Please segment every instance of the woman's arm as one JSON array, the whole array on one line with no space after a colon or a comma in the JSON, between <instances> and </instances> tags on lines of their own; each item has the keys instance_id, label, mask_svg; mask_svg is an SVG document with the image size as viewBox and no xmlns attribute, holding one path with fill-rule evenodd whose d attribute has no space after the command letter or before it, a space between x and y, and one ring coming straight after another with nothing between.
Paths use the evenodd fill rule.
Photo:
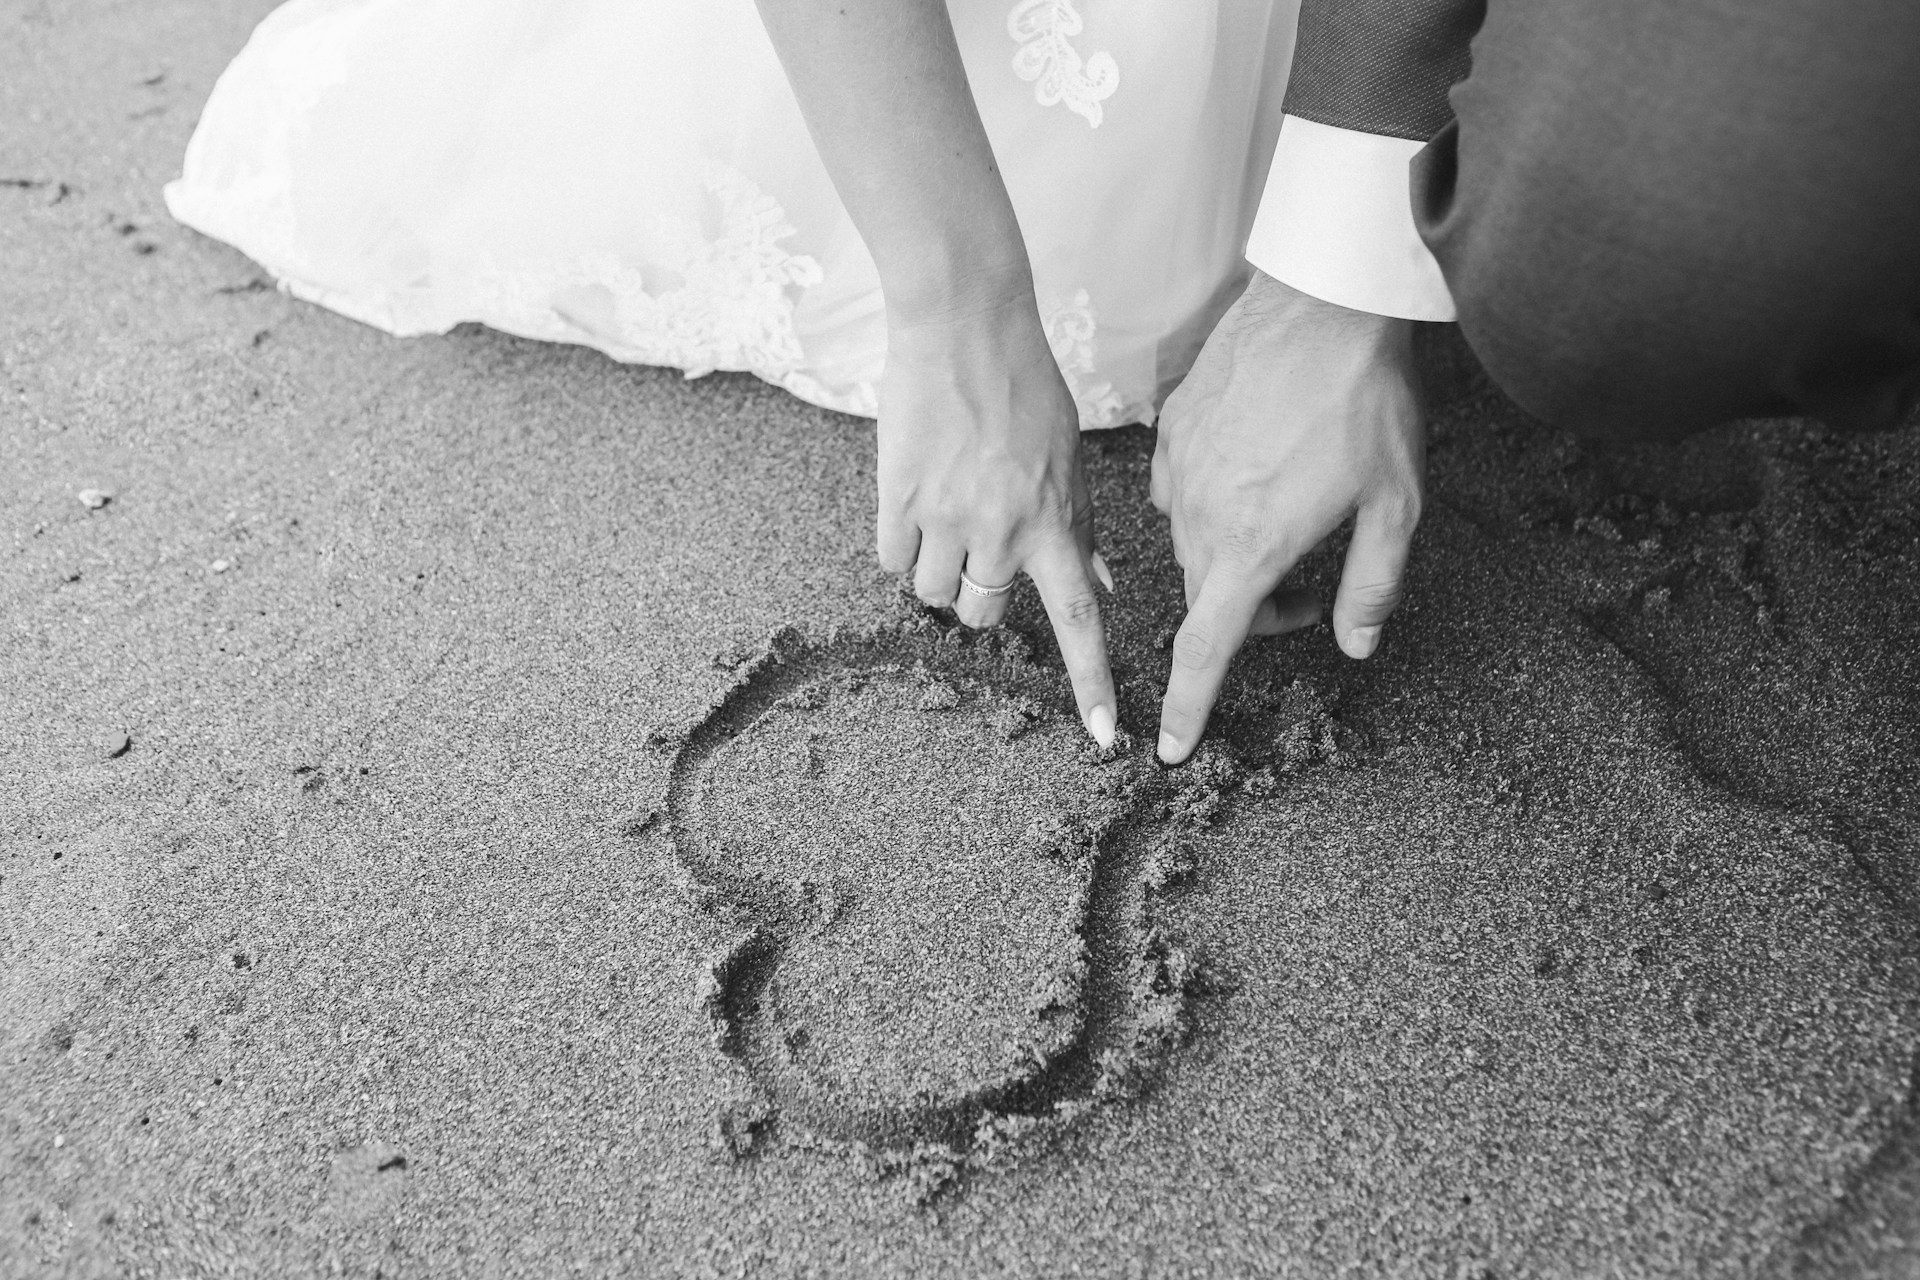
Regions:
<instances>
[{"instance_id":1,"label":"woman's arm","mask_svg":"<svg viewBox=\"0 0 1920 1280\"><path fill-rule=\"evenodd\" d=\"M1088 731L1104 746L1113 739L1115 704L1094 588L1092 511L1079 456L1078 411L1046 344L1020 229L970 91L944 0L758 0L760 10L827 170L878 267L887 306L890 348L880 396L878 547L883 565L913 575L921 600L954 610L970 626L998 625L1007 599L964 590L961 576L994 588L1026 571L1043 596Z\"/></svg>"},{"instance_id":2,"label":"woman's arm","mask_svg":"<svg viewBox=\"0 0 1920 1280\"><path fill-rule=\"evenodd\" d=\"M759 8L823 161L878 267L890 309L914 317L996 302L1008 294L1031 291L1030 268L1018 224L972 95L943 0L759 0Z\"/></svg>"}]
</instances>

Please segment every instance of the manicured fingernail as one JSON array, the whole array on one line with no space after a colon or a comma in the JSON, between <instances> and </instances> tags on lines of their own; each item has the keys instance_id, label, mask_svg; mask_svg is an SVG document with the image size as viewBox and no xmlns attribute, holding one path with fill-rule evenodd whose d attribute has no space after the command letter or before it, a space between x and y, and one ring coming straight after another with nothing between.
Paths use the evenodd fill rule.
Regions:
<instances>
[{"instance_id":1,"label":"manicured fingernail","mask_svg":"<svg viewBox=\"0 0 1920 1280\"><path fill-rule=\"evenodd\" d=\"M1115 736L1115 717L1112 709L1104 705L1095 706L1088 714L1086 721L1088 730L1100 748L1104 750L1111 747Z\"/></svg>"},{"instance_id":2,"label":"manicured fingernail","mask_svg":"<svg viewBox=\"0 0 1920 1280\"><path fill-rule=\"evenodd\" d=\"M1103 558L1098 552L1094 552L1091 557L1091 565L1096 576L1108 593L1112 594L1115 590L1114 580L1110 570Z\"/></svg>"},{"instance_id":3,"label":"manicured fingernail","mask_svg":"<svg viewBox=\"0 0 1920 1280\"><path fill-rule=\"evenodd\" d=\"M1181 744L1170 733L1163 731L1159 737L1158 746L1158 755L1163 763L1175 763L1181 749Z\"/></svg>"},{"instance_id":4,"label":"manicured fingernail","mask_svg":"<svg viewBox=\"0 0 1920 1280\"><path fill-rule=\"evenodd\" d=\"M1345 649L1348 655L1355 659L1366 659L1377 649L1381 629L1379 625L1373 626L1354 628L1349 632Z\"/></svg>"}]
</instances>

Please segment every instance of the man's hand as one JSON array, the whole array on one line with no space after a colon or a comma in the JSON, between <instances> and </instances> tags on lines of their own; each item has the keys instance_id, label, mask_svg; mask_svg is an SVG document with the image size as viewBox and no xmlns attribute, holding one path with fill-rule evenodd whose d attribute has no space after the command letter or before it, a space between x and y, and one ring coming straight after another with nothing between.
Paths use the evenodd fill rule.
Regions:
<instances>
[{"instance_id":1,"label":"man's hand","mask_svg":"<svg viewBox=\"0 0 1920 1280\"><path fill-rule=\"evenodd\" d=\"M1163 703L1159 755L1167 764L1183 762L1198 743L1232 658L1249 634L1273 634L1313 623L1320 616L1317 600L1278 586L1300 558L1351 516L1356 520L1332 616L1336 639L1348 656L1365 659L1378 645L1380 628L1400 601L1409 546L1422 504L1425 421L1411 351L1411 322L1351 310L1305 295L1257 271L1245 292L1216 326L1187 377L1163 408L1152 472L1152 500L1171 520L1175 556L1184 569L1188 613L1174 643L1172 672Z\"/></svg>"}]
</instances>

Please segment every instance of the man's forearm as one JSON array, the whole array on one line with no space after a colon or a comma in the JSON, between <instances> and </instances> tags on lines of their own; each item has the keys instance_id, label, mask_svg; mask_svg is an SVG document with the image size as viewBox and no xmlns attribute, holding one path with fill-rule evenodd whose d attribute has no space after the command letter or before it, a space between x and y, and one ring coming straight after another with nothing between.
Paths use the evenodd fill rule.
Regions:
<instances>
[{"instance_id":1,"label":"man's forearm","mask_svg":"<svg viewBox=\"0 0 1920 1280\"><path fill-rule=\"evenodd\" d=\"M1453 118L1447 91L1469 72L1469 45L1485 16L1485 0L1302 0L1293 65L1283 106L1287 114L1329 126L1426 142Z\"/></svg>"},{"instance_id":2,"label":"man's forearm","mask_svg":"<svg viewBox=\"0 0 1920 1280\"><path fill-rule=\"evenodd\" d=\"M987 301L1009 288L1030 287L1030 267L1014 213L970 90L944 0L758 0L761 14L831 179L875 260L890 309L943 311Z\"/></svg>"},{"instance_id":3,"label":"man's forearm","mask_svg":"<svg viewBox=\"0 0 1920 1280\"><path fill-rule=\"evenodd\" d=\"M1292 288L1343 307L1411 320L1444 321L1455 318L1454 304L1438 265L1416 231L1409 198L1409 162L1421 144L1394 137L1334 128L1291 116L1284 119L1278 146L1245 253L1250 264Z\"/></svg>"},{"instance_id":4,"label":"man's forearm","mask_svg":"<svg viewBox=\"0 0 1920 1280\"><path fill-rule=\"evenodd\" d=\"M1447 93L1469 68L1469 44L1484 17L1484 0L1304 0L1280 140L1246 251L1250 264L1292 287L1340 306L1410 319L1453 319L1454 303L1437 263L1417 232L1411 210L1409 160L1452 116Z\"/></svg>"}]
</instances>

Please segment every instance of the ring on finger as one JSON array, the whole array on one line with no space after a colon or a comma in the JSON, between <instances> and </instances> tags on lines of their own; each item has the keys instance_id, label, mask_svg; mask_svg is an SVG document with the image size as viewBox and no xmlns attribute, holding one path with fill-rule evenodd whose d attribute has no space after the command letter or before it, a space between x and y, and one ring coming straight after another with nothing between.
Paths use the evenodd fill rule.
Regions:
<instances>
[{"instance_id":1,"label":"ring on finger","mask_svg":"<svg viewBox=\"0 0 1920 1280\"><path fill-rule=\"evenodd\" d=\"M1013 578L1001 585L991 586L981 584L968 575L963 568L960 574L960 581L963 589L977 596L990 599L1004 595L1011 591L1014 584Z\"/></svg>"}]
</instances>

